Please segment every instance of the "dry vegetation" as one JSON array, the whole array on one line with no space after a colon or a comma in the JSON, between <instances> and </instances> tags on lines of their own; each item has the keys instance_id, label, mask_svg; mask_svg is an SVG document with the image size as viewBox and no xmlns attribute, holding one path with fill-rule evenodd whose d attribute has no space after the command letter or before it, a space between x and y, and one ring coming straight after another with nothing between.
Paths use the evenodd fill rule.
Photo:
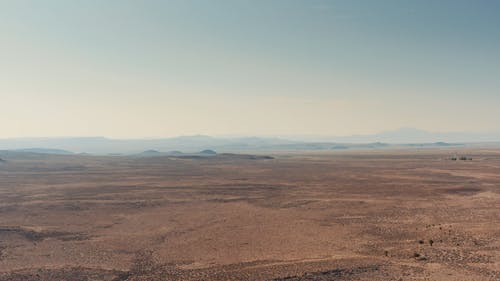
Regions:
<instances>
[{"instance_id":1,"label":"dry vegetation","mask_svg":"<svg viewBox=\"0 0 500 281\"><path fill-rule=\"evenodd\" d=\"M0 154L5 161L0 166L0 280L296 280L500 280L500 152L473 150L465 152L470 161L451 161L449 150L430 150L351 153L344 152L326 155L279 155L274 159L220 156L203 159L66 156L44 156L32 154Z\"/></svg>"}]
</instances>

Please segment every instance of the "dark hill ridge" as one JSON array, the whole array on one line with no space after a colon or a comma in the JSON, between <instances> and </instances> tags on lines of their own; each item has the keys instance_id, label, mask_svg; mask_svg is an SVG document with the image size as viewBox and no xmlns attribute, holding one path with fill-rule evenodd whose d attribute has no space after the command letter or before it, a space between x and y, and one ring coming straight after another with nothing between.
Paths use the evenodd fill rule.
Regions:
<instances>
[{"instance_id":1,"label":"dark hill ridge","mask_svg":"<svg viewBox=\"0 0 500 281\"><path fill-rule=\"evenodd\" d=\"M199 152L199 154L204 155L216 155L217 153L216 151L208 149L204 150L203 150Z\"/></svg>"},{"instance_id":2,"label":"dark hill ridge","mask_svg":"<svg viewBox=\"0 0 500 281\"><path fill-rule=\"evenodd\" d=\"M244 154L232 153L222 153L218 154L215 150L207 149L194 153L185 153L180 151L176 151L162 152L155 150L147 150L139 154L131 155L133 157L140 157L144 158L161 157L185 159L237 159L258 160L273 159L275 158L267 155Z\"/></svg>"},{"instance_id":3,"label":"dark hill ridge","mask_svg":"<svg viewBox=\"0 0 500 281\"><path fill-rule=\"evenodd\" d=\"M162 153L156 150L146 150L139 154L139 155L146 156L160 156Z\"/></svg>"},{"instance_id":4,"label":"dark hill ridge","mask_svg":"<svg viewBox=\"0 0 500 281\"><path fill-rule=\"evenodd\" d=\"M12 158L27 159L35 158L40 159L54 156L55 157L65 157L77 155L78 154L70 153L71 154L63 153L57 153L43 152L28 150L1 150L0 148L0 156L4 161L8 161Z\"/></svg>"}]
</instances>

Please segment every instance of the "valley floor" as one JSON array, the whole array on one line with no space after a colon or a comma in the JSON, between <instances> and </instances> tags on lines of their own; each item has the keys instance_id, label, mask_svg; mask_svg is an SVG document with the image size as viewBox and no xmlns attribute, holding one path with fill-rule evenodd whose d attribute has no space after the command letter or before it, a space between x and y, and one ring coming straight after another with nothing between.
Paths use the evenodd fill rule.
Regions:
<instances>
[{"instance_id":1,"label":"valley floor","mask_svg":"<svg viewBox=\"0 0 500 281\"><path fill-rule=\"evenodd\" d=\"M388 150L326 154L277 154L274 159L215 156L199 159L160 157L143 158L20 154L0 155L6 161L0 164L0 280L320 280L500 280L500 151L475 149L460 152L473 160L450 160L455 151L442 149Z\"/></svg>"}]
</instances>

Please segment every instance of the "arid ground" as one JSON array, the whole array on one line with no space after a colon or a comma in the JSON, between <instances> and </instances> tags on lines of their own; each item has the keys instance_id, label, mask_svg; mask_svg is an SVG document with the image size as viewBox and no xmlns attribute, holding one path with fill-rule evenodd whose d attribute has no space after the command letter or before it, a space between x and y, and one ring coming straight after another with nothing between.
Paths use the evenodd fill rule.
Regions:
<instances>
[{"instance_id":1,"label":"arid ground","mask_svg":"<svg viewBox=\"0 0 500 281\"><path fill-rule=\"evenodd\" d=\"M4 152L0 156L6 162L0 162L0 280L328 280L500 280L500 150L472 149L416 149L304 154L271 154L275 159L255 158L226 155L198 158L154 157L150 158L80 156L57 156ZM449 160L456 153L472 158L472 160Z\"/></svg>"}]
</instances>

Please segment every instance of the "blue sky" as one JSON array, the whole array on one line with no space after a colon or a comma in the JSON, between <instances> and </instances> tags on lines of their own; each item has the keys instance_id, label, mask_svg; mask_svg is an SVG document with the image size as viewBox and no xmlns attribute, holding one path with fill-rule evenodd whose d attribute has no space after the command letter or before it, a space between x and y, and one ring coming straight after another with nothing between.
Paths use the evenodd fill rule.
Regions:
<instances>
[{"instance_id":1,"label":"blue sky","mask_svg":"<svg viewBox=\"0 0 500 281\"><path fill-rule=\"evenodd\" d=\"M4 118L0 119L0 137L45 136L159 137L189 134L229 135L345 135L371 133L403 127L415 127L435 131L500 131L500 78L500 1L255 1L62 1L0 1L0 96Z\"/></svg>"}]
</instances>

